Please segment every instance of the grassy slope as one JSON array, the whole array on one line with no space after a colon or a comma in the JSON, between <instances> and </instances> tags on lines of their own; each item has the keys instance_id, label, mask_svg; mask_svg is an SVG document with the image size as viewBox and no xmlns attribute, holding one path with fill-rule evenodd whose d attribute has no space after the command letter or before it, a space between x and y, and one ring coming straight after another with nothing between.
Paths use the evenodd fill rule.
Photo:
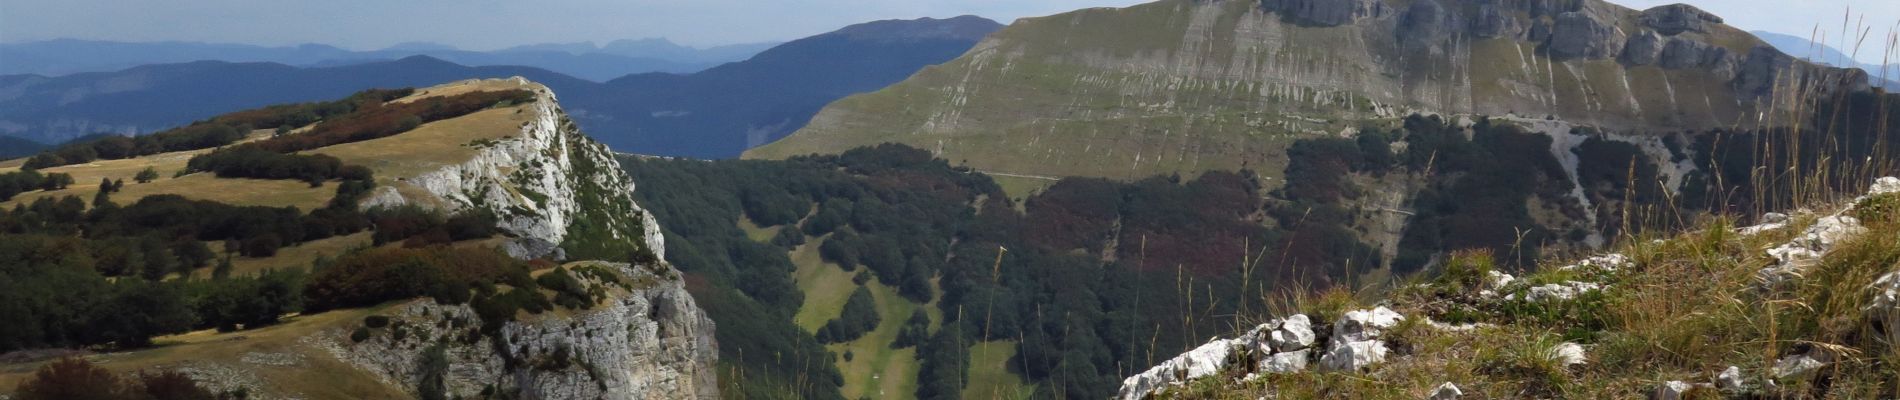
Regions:
<instances>
[{"instance_id":1,"label":"grassy slope","mask_svg":"<svg viewBox=\"0 0 1900 400\"><path fill-rule=\"evenodd\" d=\"M227 333L205 331L155 338L158 347L134 352L99 355L93 360L108 369L120 372L132 372L152 368L178 366L213 366L233 369L239 376L252 375L259 381L269 383L262 392L252 392L253 398L358 398L393 399L410 397L402 389L382 384L377 378L337 361L324 350L303 344L300 339L327 329L354 326L363 318L391 305L366 309L342 310L313 315L292 317L281 324L260 329ZM0 390L9 392L32 373L41 363L0 365ZM257 361L260 357L278 356L299 360L289 365L274 365Z\"/></svg>"},{"instance_id":2,"label":"grassy slope","mask_svg":"<svg viewBox=\"0 0 1900 400\"><path fill-rule=\"evenodd\" d=\"M1230 377L1198 380L1181 398L1253 399L1259 396L1402 399L1427 397L1440 383L1454 382L1471 398L1642 398L1668 380L1707 384L1730 365L1739 367L1747 383L1742 391L1722 395L1782 397L1885 398L1899 394L1900 336L1882 337L1862 310L1874 292L1867 289L1876 278L1900 266L1900 214L1892 211L1900 202L1900 195L1888 195L1888 212L1874 216L1860 215L1867 233L1843 241L1791 285L1772 291L1762 291L1756 272L1776 262L1764 250L1790 241L1818 219L1816 215L1798 216L1789 226L1754 235L1739 234L1727 220L1711 220L1690 233L1669 237L1629 238L1615 250L1634 259L1633 267L1607 272L1546 271L1519 278L1537 284L1576 280L1603 282L1610 288L1599 303L1563 302L1549 308L1513 309L1481 301L1444 297L1444 293L1476 293L1477 289L1439 280L1414 282L1393 291L1388 302L1408 318L1389 339L1404 346L1387 362L1360 373L1305 371L1236 384ZM1822 372L1833 375L1826 380L1781 378L1782 392L1762 387L1776 361L1810 346L1837 349L1851 355ZM1479 322L1494 324L1463 332L1427 328L1419 323L1424 315L1445 319L1444 310L1460 307L1477 311ZM1566 368L1553 362L1543 349L1567 340L1584 344L1588 364ZM1349 295L1299 300L1300 312L1324 315L1353 305ZM1594 329L1583 321L1601 321Z\"/></svg>"},{"instance_id":3,"label":"grassy slope","mask_svg":"<svg viewBox=\"0 0 1900 400\"><path fill-rule=\"evenodd\" d=\"M920 306L930 318L934 329L943 319L935 303L919 304L899 296L895 289L873 279L865 284L873 296L880 318L878 327L856 341L827 345L828 349L840 355L837 365L846 382L842 390L846 398L913 398L916 388L916 378L920 367L915 348L895 349L890 348L903 324ZM823 261L816 250L827 237L811 238L792 252L791 257L798 269L794 273L795 282L806 297L794 319L795 324L813 333L840 314L850 294L857 287L851 280L857 271L847 272L835 264ZM742 220L742 227L747 230L748 236L770 238L760 229ZM854 354L851 361L844 361L841 355L848 351Z\"/></svg>"},{"instance_id":4,"label":"grassy slope","mask_svg":"<svg viewBox=\"0 0 1900 400\"><path fill-rule=\"evenodd\" d=\"M922 71L892 87L835 101L795 135L748 151L746 158L779 159L810 153L830 153L883 142L897 142L931 150L940 157L991 172L1132 179L1167 173L1248 168L1275 177L1284 165L1284 150L1294 139L1338 133L1378 117L1374 103L1402 112L1559 115L1571 120L1624 128L1729 126L1750 113L1737 103L1731 86L1702 69L1625 68L1613 60L1554 62L1539 53L1540 44L1499 38L1456 45L1449 53L1422 56L1390 38L1386 20L1339 27L1299 27L1260 12L1255 1L1198 1L1166 0L1117 9L1099 8L1022 20L996 33L963 57ZM1745 55L1756 39L1724 25L1710 34L1686 33ZM1620 24L1633 25L1636 11L1623 9ZM1405 10L1405 1L1389 1L1396 10Z\"/></svg>"}]
</instances>

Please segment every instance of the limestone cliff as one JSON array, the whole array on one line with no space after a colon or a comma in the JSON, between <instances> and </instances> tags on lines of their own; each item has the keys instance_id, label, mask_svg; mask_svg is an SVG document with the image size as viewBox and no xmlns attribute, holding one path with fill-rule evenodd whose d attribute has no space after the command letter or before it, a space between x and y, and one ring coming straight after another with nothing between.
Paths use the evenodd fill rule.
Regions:
<instances>
[{"instance_id":1,"label":"limestone cliff","mask_svg":"<svg viewBox=\"0 0 1900 400\"><path fill-rule=\"evenodd\" d=\"M516 237L506 248L518 257L533 258L575 247L569 240L632 241L663 259L664 255L658 225L632 198L634 184L613 158L607 147L585 136L562 111L552 90L518 77L506 80L477 80L454 83L420 90L416 97L463 90L504 88L533 90L538 100L526 106L527 119L514 135L457 145L474 149L465 160L426 167L414 175L400 174L364 203L363 208L409 204L438 208L453 213L477 208L496 214L503 229Z\"/></svg>"},{"instance_id":2,"label":"limestone cliff","mask_svg":"<svg viewBox=\"0 0 1900 400\"><path fill-rule=\"evenodd\" d=\"M492 246L523 260L571 260L559 268L535 272L572 274L574 289L587 295L552 308L484 316L475 302L450 305L427 299L301 316L280 325L232 333L230 350L193 348L200 356L164 364L221 390L244 388L255 398L384 397L379 392L421 397L425 388L450 398L588 399L718 398L716 326L686 290L682 275L663 259L664 244L653 216L633 201L634 183L606 148L575 129L548 88L516 77L508 80L471 80L421 89L399 101L485 90L530 90L536 94L534 102L502 105L455 118L432 122L395 136L316 149L376 170L378 188L360 207L418 206L453 213L485 211L496 215L503 240L464 244L471 252ZM634 260L634 264L595 260Z\"/></svg>"},{"instance_id":3,"label":"limestone cliff","mask_svg":"<svg viewBox=\"0 0 1900 400\"><path fill-rule=\"evenodd\" d=\"M480 319L469 305L442 305L426 299L390 308L379 315L389 317L391 328L358 342L349 329L335 329L301 339L398 387L415 388L431 376L426 366L431 351L441 351L443 370L436 371L448 397L473 398L505 392L532 399L634 399L717 398L716 345L713 341L713 321L693 303L677 274L669 266L589 263L572 268L609 273L583 279L587 284L606 289L608 300L585 311L529 317L505 325L498 336L486 336L477 331Z\"/></svg>"}]
</instances>

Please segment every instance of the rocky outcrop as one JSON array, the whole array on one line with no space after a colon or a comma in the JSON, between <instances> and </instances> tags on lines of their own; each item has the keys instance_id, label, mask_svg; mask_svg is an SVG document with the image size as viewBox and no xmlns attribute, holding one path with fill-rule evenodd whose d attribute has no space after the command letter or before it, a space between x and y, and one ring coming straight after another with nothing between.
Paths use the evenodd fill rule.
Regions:
<instances>
[{"instance_id":1,"label":"rocky outcrop","mask_svg":"<svg viewBox=\"0 0 1900 400\"><path fill-rule=\"evenodd\" d=\"M475 307L418 300L392 308L383 314L393 322L360 341L355 328L369 329L366 323L336 327L302 339L392 385L414 392L425 375L440 379L449 397L475 398L487 393L506 393L529 399L616 399L717 398L715 326L685 290L680 274L665 262L635 265L591 262L567 264L593 295L593 306L524 316L485 331ZM476 148L468 160L403 178L377 192L363 207L415 205L452 211L485 210L501 217L498 226L512 237L498 247L515 258L560 260L569 256L562 246L575 239L630 242L663 258L664 244L655 219L632 199L633 182L607 149L579 132L545 86L518 79L467 81L426 89L422 93L452 91L459 85L501 86L535 91L538 99L520 111L529 115L512 136L465 146ZM439 370L425 371L423 359L440 354Z\"/></svg>"},{"instance_id":2,"label":"rocky outcrop","mask_svg":"<svg viewBox=\"0 0 1900 400\"><path fill-rule=\"evenodd\" d=\"M1664 43L1661 37L1653 31L1644 30L1628 39L1619 60L1626 65L1636 66L1651 65L1657 63L1663 50Z\"/></svg>"},{"instance_id":3,"label":"rocky outcrop","mask_svg":"<svg viewBox=\"0 0 1900 400\"><path fill-rule=\"evenodd\" d=\"M1642 12L1639 18L1640 23L1665 35L1673 36L1686 32L1709 32L1711 28L1724 22L1720 17L1687 4L1673 4L1650 8Z\"/></svg>"},{"instance_id":4,"label":"rocky outcrop","mask_svg":"<svg viewBox=\"0 0 1900 400\"><path fill-rule=\"evenodd\" d=\"M1449 11L1437 0L1419 0L1412 3L1402 15L1397 25L1398 39L1402 46L1413 48L1430 48L1435 52L1442 52L1441 43L1457 29L1461 27L1457 15Z\"/></svg>"},{"instance_id":5,"label":"rocky outcrop","mask_svg":"<svg viewBox=\"0 0 1900 400\"><path fill-rule=\"evenodd\" d=\"M1236 338L1214 340L1141 373L1125 379L1117 397L1124 400L1141 400L1198 379L1224 374L1250 379L1263 374L1285 374L1306 371L1317 350L1328 349L1317 357L1322 368L1338 371L1357 371L1383 361L1389 351L1381 336L1405 318L1401 315L1383 306L1375 308L1348 312L1338 320L1315 330L1310 317L1301 314L1267 322Z\"/></svg>"},{"instance_id":6,"label":"rocky outcrop","mask_svg":"<svg viewBox=\"0 0 1900 400\"><path fill-rule=\"evenodd\" d=\"M609 292L608 300L569 315L529 317L505 324L497 335L483 335L476 311L469 305L443 305L430 300L420 300L385 311L389 326L359 342L350 337L352 330L340 328L304 339L309 342L397 387L414 388L429 374L422 361L428 352L441 350L447 365L439 373L449 397L478 398L484 393L512 393L528 399L626 399L717 398L716 345L713 341L713 322L697 307L676 272L662 265L639 266L600 263L592 265L619 275L629 286L620 286L586 277L583 282Z\"/></svg>"},{"instance_id":7,"label":"rocky outcrop","mask_svg":"<svg viewBox=\"0 0 1900 400\"><path fill-rule=\"evenodd\" d=\"M1729 55L1726 49L1691 39L1677 37L1670 39L1660 54L1658 65L1670 69L1700 68L1716 65Z\"/></svg>"},{"instance_id":8,"label":"rocky outcrop","mask_svg":"<svg viewBox=\"0 0 1900 400\"><path fill-rule=\"evenodd\" d=\"M1547 48L1552 57L1560 60L1577 59L1603 59L1617 55L1623 48L1624 38L1615 26L1587 12L1573 11L1557 15L1551 28L1550 38Z\"/></svg>"},{"instance_id":9,"label":"rocky outcrop","mask_svg":"<svg viewBox=\"0 0 1900 400\"><path fill-rule=\"evenodd\" d=\"M1289 21L1301 24L1316 26L1340 26L1354 23L1362 19L1383 16L1386 12L1386 6L1382 0L1260 0L1260 6L1265 10L1277 13Z\"/></svg>"},{"instance_id":10,"label":"rocky outcrop","mask_svg":"<svg viewBox=\"0 0 1900 400\"><path fill-rule=\"evenodd\" d=\"M1481 3L1472 21L1471 32L1476 37L1485 39L1517 36L1523 29L1518 19L1502 6L1498 0L1494 0Z\"/></svg>"},{"instance_id":11,"label":"rocky outcrop","mask_svg":"<svg viewBox=\"0 0 1900 400\"><path fill-rule=\"evenodd\" d=\"M479 208L499 216L498 226L514 237L563 244L571 229L587 218L587 225L604 227L611 239L638 241L657 255L664 256L657 225L649 213L632 201L633 183L605 146L587 138L561 110L554 93L546 87L518 77L506 80L479 80L459 82L423 90L427 92L454 85L490 85L535 91L537 100L526 107L532 118L514 135L479 145L470 159L411 176L396 177L400 183L383 186L361 205L365 208L410 205L439 208L450 213ZM521 247L537 247L531 243L522 243Z\"/></svg>"}]
</instances>

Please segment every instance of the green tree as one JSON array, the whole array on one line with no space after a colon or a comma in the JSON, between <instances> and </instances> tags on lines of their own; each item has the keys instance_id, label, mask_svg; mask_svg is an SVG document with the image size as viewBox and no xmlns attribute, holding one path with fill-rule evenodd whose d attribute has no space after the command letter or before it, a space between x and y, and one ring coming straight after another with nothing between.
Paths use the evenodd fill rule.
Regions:
<instances>
[{"instance_id":1,"label":"green tree","mask_svg":"<svg viewBox=\"0 0 1900 400\"><path fill-rule=\"evenodd\" d=\"M159 174L157 170L152 167L146 167L135 175L134 180L139 183L142 184L151 182L159 178Z\"/></svg>"},{"instance_id":2,"label":"green tree","mask_svg":"<svg viewBox=\"0 0 1900 400\"><path fill-rule=\"evenodd\" d=\"M864 286L859 286L848 299L839 317L829 322L818 331L817 336L821 342L832 343L846 342L858 339L876 327L880 321L875 302L870 292Z\"/></svg>"}]
</instances>

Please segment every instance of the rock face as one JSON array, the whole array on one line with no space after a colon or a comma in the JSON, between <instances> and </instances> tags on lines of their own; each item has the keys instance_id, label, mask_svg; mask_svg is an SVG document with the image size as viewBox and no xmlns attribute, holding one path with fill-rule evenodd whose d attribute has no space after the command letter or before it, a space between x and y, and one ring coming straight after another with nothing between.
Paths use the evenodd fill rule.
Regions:
<instances>
[{"instance_id":1,"label":"rock face","mask_svg":"<svg viewBox=\"0 0 1900 400\"><path fill-rule=\"evenodd\" d=\"M1584 12L1565 12L1557 16L1551 30L1551 37L1547 48L1551 55L1559 60L1578 59L1603 59L1617 54L1623 47L1623 39L1615 27L1597 17Z\"/></svg>"},{"instance_id":2,"label":"rock face","mask_svg":"<svg viewBox=\"0 0 1900 400\"><path fill-rule=\"evenodd\" d=\"M1385 4L1378 0L1260 0L1260 6L1264 9L1279 13L1287 19L1296 23L1327 27L1351 24L1365 18L1383 16L1386 12Z\"/></svg>"},{"instance_id":3,"label":"rock face","mask_svg":"<svg viewBox=\"0 0 1900 400\"><path fill-rule=\"evenodd\" d=\"M685 290L679 273L662 261L648 266L583 261L568 267L589 268L596 273L575 273L577 279L601 292L594 307L521 317L505 324L493 335L480 332L481 319L470 305L443 305L423 299L393 308L384 315L404 327L404 334L377 334L359 343L351 338L352 328L338 327L301 339L393 385L413 392L422 378L421 361L437 346L447 360L443 380L449 397L477 398L485 391L504 391L530 399L615 399L718 398L714 324ZM656 220L632 200L633 183L605 147L582 135L562 112L551 90L516 77L512 80L469 81L430 88L422 92L453 90L459 85L516 87L535 91L538 100L522 112L533 113L515 135L481 145L468 161L446 165L385 186L363 206L417 205L453 211L484 209L502 217L499 226L513 237L500 248L516 258L566 258L565 244L586 234L590 239L632 242L662 258L664 246Z\"/></svg>"},{"instance_id":4,"label":"rock face","mask_svg":"<svg viewBox=\"0 0 1900 400\"><path fill-rule=\"evenodd\" d=\"M531 399L627 399L718 398L716 366L717 348L713 340L713 321L698 308L670 267L597 263L639 284L627 289L614 289L610 300L565 317L529 318L502 326L499 343L476 332L480 319L469 305L441 305L429 300L420 300L386 311L392 326L405 326L406 335L379 334L355 343L344 329L304 339L400 388L415 388L424 375L421 360L430 347L441 343L448 362L443 378L449 397L478 398L484 390L507 391Z\"/></svg>"},{"instance_id":5,"label":"rock face","mask_svg":"<svg viewBox=\"0 0 1900 400\"><path fill-rule=\"evenodd\" d=\"M1442 51L1438 46L1448 36L1460 27L1457 15L1449 12L1438 0L1420 0L1413 3L1401 17L1397 29L1400 45L1413 48L1428 47L1435 51Z\"/></svg>"},{"instance_id":6,"label":"rock face","mask_svg":"<svg viewBox=\"0 0 1900 400\"><path fill-rule=\"evenodd\" d=\"M1685 32L1709 32L1712 26L1722 24L1724 19L1690 5L1684 4L1672 4L1656 7L1643 11L1639 19L1642 24L1663 34L1673 36Z\"/></svg>"},{"instance_id":7,"label":"rock face","mask_svg":"<svg viewBox=\"0 0 1900 400\"><path fill-rule=\"evenodd\" d=\"M664 258L657 225L650 214L633 202L633 183L606 147L583 136L560 109L554 93L544 86L518 78L506 80L482 80L453 83L446 86L479 84L516 87L535 91L538 100L529 106L533 117L516 135L480 146L469 160L412 176L400 177L398 184L381 186L362 206L371 207L411 204L454 212L481 208L501 217L498 226L516 238L533 238L556 244L564 243L572 228L583 224L602 227L611 238L642 242L649 249ZM521 247L536 247L525 243Z\"/></svg>"},{"instance_id":8,"label":"rock face","mask_svg":"<svg viewBox=\"0 0 1900 400\"><path fill-rule=\"evenodd\" d=\"M1653 32L1646 30L1629 38L1623 51L1619 58L1624 64L1634 66L1651 65L1656 63L1661 55L1664 44L1660 36Z\"/></svg>"}]
</instances>

